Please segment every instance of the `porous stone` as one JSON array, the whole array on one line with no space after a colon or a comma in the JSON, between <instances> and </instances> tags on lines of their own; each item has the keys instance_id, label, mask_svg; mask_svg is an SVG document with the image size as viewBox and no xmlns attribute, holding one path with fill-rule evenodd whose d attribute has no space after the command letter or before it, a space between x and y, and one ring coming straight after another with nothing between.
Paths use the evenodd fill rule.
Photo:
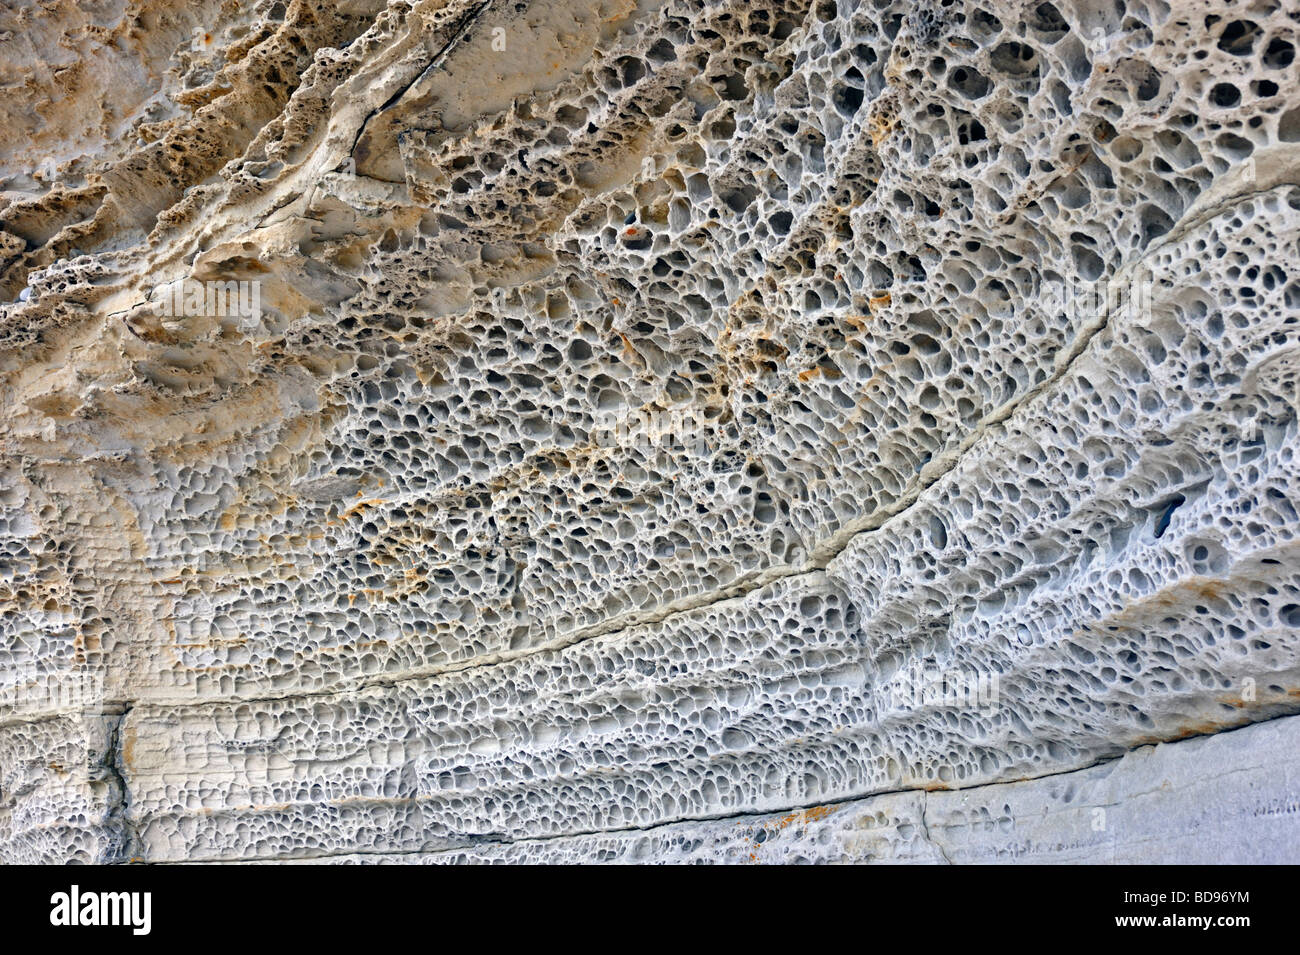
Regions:
<instances>
[{"instance_id":1,"label":"porous stone","mask_svg":"<svg viewBox=\"0 0 1300 955\"><path fill-rule=\"evenodd\" d=\"M0 859L8 861L1296 861L1294 740L1300 706L1300 63L1300 6L1290 0L1051 0L394 0L102 3L0 10L0 67L10 139L0 149ZM196 282L236 296L176 310Z\"/></svg>"},{"instance_id":2,"label":"porous stone","mask_svg":"<svg viewBox=\"0 0 1300 955\"><path fill-rule=\"evenodd\" d=\"M405 854L349 854L300 861L366 865L390 862L429 864L641 864L653 862L668 864L964 864L1286 864L1293 863L1300 778L1300 722L1291 717L1217 735L1139 748L1115 760L1072 773L955 791L907 791L765 815L671 824L647 829L484 844L453 850Z\"/></svg>"}]
</instances>

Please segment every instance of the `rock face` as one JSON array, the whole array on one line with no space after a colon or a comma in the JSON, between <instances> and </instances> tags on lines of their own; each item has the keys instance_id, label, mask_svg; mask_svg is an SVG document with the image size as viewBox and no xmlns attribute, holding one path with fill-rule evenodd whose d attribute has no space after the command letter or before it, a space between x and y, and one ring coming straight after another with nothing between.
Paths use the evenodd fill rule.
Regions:
<instances>
[{"instance_id":1,"label":"rock face","mask_svg":"<svg viewBox=\"0 0 1300 955\"><path fill-rule=\"evenodd\" d=\"M0 861L1298 861L1300 852L1300 186L1300 5L1294 0L819 0L340 0L60 0L0 10L0 270Z\"/></svg>"}]
</instances>

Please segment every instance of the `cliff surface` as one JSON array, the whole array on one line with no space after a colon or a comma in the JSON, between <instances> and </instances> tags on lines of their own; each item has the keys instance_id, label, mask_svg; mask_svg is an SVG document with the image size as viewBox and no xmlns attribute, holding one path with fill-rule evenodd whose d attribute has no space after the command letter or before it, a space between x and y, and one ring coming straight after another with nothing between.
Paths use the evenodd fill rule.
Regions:
<instances>
[{"instance_id":1,"label":"cliff surface","mask_svg":"<svg viewBox=\"0 0 1300 955\"><path fill-rule=\"evenodd\" d=\"M1300 64L1296 0L342 0L49 0L0 10L0 520L0 861L1282 861L1300 859Z\"/></svg>"}]
</instances>

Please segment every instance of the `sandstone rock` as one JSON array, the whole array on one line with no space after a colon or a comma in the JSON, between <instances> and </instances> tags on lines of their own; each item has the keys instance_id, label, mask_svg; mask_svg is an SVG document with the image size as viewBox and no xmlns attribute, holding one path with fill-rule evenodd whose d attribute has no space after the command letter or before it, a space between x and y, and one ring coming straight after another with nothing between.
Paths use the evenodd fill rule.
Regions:
<instances>
[{"instance_id":1,"label":"sandstone rock","mask_svg":"<svg viewBox=\"0 0 1300 955\"><path fill-rule=\"evenodd\" d=\"M52 3L0 12L1 116L14 133L0 148L0 853L5 861L1296 861L1295 714L1300 713L1300 464L1295 453L1300 392L1300 9L1294 2L931 0L528 0L252 0L242 3Z\"/></svg>"}]
</instances>

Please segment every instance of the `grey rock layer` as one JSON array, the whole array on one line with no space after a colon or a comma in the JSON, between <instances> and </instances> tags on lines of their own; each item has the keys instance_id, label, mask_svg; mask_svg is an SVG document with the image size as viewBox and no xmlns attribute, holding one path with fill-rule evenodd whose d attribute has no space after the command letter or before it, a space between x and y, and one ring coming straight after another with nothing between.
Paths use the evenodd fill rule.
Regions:
<instances>
[{"instance_id":1,"label":"grey rock layer","mask_svg":"<svg viewBox=\"0 0 1300 955\"><path fill-rule=\"evenodd\" d=\"M424 864L583 863L871 864L1292 864L1300 832L1300 719L1289 717L1214 736L1138 748L1113 761L1051 777L984 786L958 792L901 792L775 814L666 825L649 830L572 836L398 856L353 854L313 860L337 864L420 863Z\"/></svg>"}]
</instances>

